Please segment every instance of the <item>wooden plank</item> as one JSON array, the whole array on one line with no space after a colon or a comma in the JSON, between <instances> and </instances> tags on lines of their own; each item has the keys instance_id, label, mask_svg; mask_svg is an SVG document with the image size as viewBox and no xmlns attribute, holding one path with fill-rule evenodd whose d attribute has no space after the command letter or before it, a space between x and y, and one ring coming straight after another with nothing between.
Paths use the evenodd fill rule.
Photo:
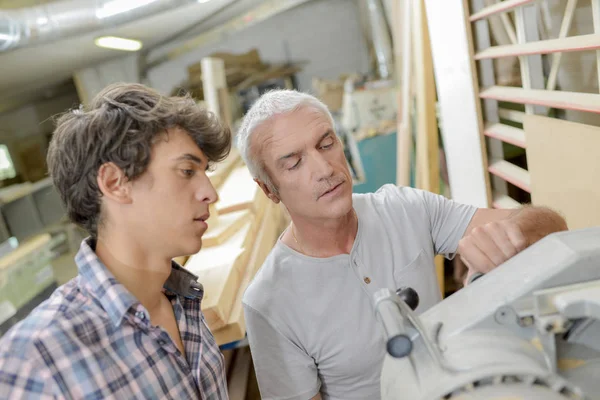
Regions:
<instances>
[{"instance_id":1,"label":"wooden plank","mask_svg":"<svg viewBox=\"0 0 600 400\"><path fill-rule=\"evenodd\" d=\"M518 7L529 4L534 2L536 0L507 0L505 1L501 1L491 6L489 6L478 12L470 16L469 20L472 22L477 21L481 19L489 17L489 16L510 11Z\"/></svg>"},{"instance_id":2,"label":"wooden plank","mask_svg":"<svg viewBox=\"0 0 600 400\"><path fill-rule=\"evenodd\" d=\"M472 58L473 50L471 26L467 19L467 8L466 1L450 2L446 0L425 0L426 9L440 112L441 128L445 148L449 181L452 191L452 197L455 201L480 207L489 207L491 203L491 193L489 175L486 170L487 156L479 96L475 62Z\"/></svg>"},{"instance_id":3,"label":"wooden plank","mask_svg":"<svg viewBox=\"0 0 600 400\"><path fill-rule=\"evenodd\" d=\"M572 22L577 4L577 0L567 0L567 2L559 34L559 39L563 39L566 38ZM558 73L560 66L560 62L562 57L562 53L553 53L552 60L551 69L549 73L547 82L546 86L546 90L554 90L556 87L558 77Z\"/></svg>"},{"instance_id":4,"label":"wooden plank","mask_svg":"<svg viewBox=\"0 0 600 400\"><path fill-rule=\"evenodd\" d=\"M221 245L227 241L247 223L252 218L252 212L249 210L241 210L222 215L212 215L207 221L208 229L202 238L202 248L204 249L209 247Z\"/></svg>"},{"instance_id":5,"label":"wooden plank","mask_svg":"<svg viewBox=\"0 0 600 400\"><path fill-rule=\"evenodd\" d=\"M236 350L236 352L232 370L228 382L228 388L229 400L245 400L248 386L249 374L250 373L251 361L250 351L248 347L243 347Z\"/></svg>"},{"instance_id":6,"label":"wooden plank","mask_svg":"<svg viewBox=\"0 0 600 400\"><path fill-rule=\"evenodd\" d=\"M600 158L596 154L596 149L600 148L600 128L582 124L540 116L527 116L524 123L528 144L527 156L529 170L531 174L532 204L551 207L562 213L566 219L570 229L579 229L600 225L600 187L597 183L600 175Z\"/></svg>"},{"instance_id":7,"label":"wooden plank","mask_svg":"<svg viewBox=\"0 0 600 400\"><path fill-rule=\"evenodd\" d=\"M281 214L281 208L270 201L265 207L266 210L259 229L255 237L255 244L246 268L234 302L227 325L221 329L213 331L217 344L221 345L241 340L246 336L246 326L243 311L242 299L245 291L256 273L260 268L276 241L280 233L279 225L279 221Z\"/></svg>"},{"instance_id":8,"label":"wooden plank","mask_svg":"<svg viewBox=\"0 0 600 400\"><path fill-rule=\"evenodd\" d=\"M228 320L230 311L240 285L249 256L247 245L251 236L250 233L252 222L247 222L235 235L222 245L203 249L198 253L190 257L186 263L186 268L199 277L198 281L203 284L205 293L202 302L202 309L207 323L211 330L224 326Z\"/></svg>"},{"instance_id":9,"label":"wooden plank","mask_svg":"<svg viewBox=\"0 0 600 400\"><path fill-rule=\"evenodd\" d=\"M530 7L526 8L517 8L515 11L515 19L516 31L519 45L528 42L539 41L539 33L537 25L537 7ZM544 89L544 74L541 55L519 56L520 70L523 89ZM545 114L546 110L542 107L537 105L525 104L525 112L529 114L535 113L538 114Z\"/></svg>"},{"instance_id":10,"label":"wooden plank","mask_svg":"<svg viewBox=\"0 0 600 400\"><path fill-rule=\"evenodd\" d=\"M500 118L515 122L521 123L522 124L523 123L523 119L526 114L525 113L521 111L502 108L498 108L498 114Z\"/></svg>"},{"instance_id":11,"label":"wooden plank","mask_svg":"<svg viewBox=\"0 0 600 400\"><path fill-rule=\"evenodd\" d=\"M509 143L522 148L526 148L525 134L524 130L500 123L490 124L486 127L484 132L486 136L494 138L500 140L504 142Z\"/></svg>"},{"instance_id":12,"label":"wooden plank","mask_svg":"<svg viewBox=\"0 0 600 400\"><path fill-rule=\"evenodd\" d=\"M569 110L593 112L594 113L600 113L600 94L583 93L560 91L551 91L532 89L527 90L519 88L495 86L484 90L480 94L480 98L492 99L523 104L535 104L544 106Z\"/></svg>"},{"instance_id":13,"label":"wooden plank","mask_svg":"<svg viewBox=\"0 0 600 400\"><path fill-rule=\"evenodd\" d=\"M497 24L497 18L495 15L488 20L482 20L474 26L475 51L491 47L491 42L490 34L495 30L498 33L503 28L494 29L494 24ZM492 60L481 60L478 65L479 79L479 83L480 87L489 87L496 84L496 75L494 66ZM483 106L484 118L488 124L499 122L498 109L498 102L494 100L483 100ZM502 142L497 140L485 140L488 157L494 159L504 159L504 150ZM498 177L492 175L491 183L493 190L497 193L507 194L507 185L505 181ZM496 0L471 0L472 10L474 12L481 9L487 4L491 4ZM513 39L505 39L498 34L495 34L496 41ZM512 22L507 21L508 26L503 29L512 29ZM505 13L500 15L508 19ZM515 35L513 43L517 40ZM501 73L498 69L497 73Z\"/></svg>"},{"instance_id":14,"label":"wooden plank","mask_svg":"<svg viewBox=\"0 0 600 400\"><path fill-rule=\"evenodd\" d=\"M418 0L413 3L413 34L414 62L420 67L415 69L417 122L416 127L416 151L417 187L435 193L439 193L439 152L438 129L436 111L436 98L432 58L424 6L424 0Z\"/></svg>"},{"instance_id":15,"label":"wooden plank","mask_svg":"<svg viewBox=\"0 0 600 400\"><path fill-rule=\"evenodd\" d=\"M555 39L512 45L496 46L490 47L476 54L474 59L479 60L504 57L529 55L538 54L548 54L560 52L570 52L600 49L600 35L596 34L584 35Z\"/></svg>"},{"instance_id":16,"label":"wooden plank","mask_svg":"<svg viewBox=\"0 0 600 400\"><path fill-rule=\"evenodd\" d=\"M219 191L219 199L216 204L216 209L220 215L236 211L252 208L257 203L260 198L266 199L266 197L260 188L253 179L247 167L244 165L234 169L225 180Z\"/></svg>"},{"instance_id":17,"label":"wooden plank","mask_svg":"<svg viewBox=\"0 0 600 400\"><path fill-rule=\"evenodd\" d=\"M211 170L207 172L207 176L208 176L212 184L216 189L220 188L233 169L239 167L242 161L238 149L232 148L227 158L221 162L213 165Z\"/></svg>"},{"instance_id":18,"label":"wooden plank","mask_svg":"<svg viewBox=\"0 0 600 400\"><path fill-rule=\"evenodd\" d=\"M509 196L507 195L495 195L494 198L493 203L493 207L499 209L513 209L520 208L522 205L518 202Z\"/></svg>"},{"instance_id":19,"label":"wooden plank","mask_svg":"<svg viewBox=\"0 0 600 400\"><path fill-rule=\"evenodd\" d=\"M528 171L509 162L504 160L495 160L488 167L489 172L502 178L516 186L530 193L530 179Z\"/></svg>"},{"instance_id":20,"label":"wooden plank","mask_svg":"<svg viewBox=\"0 0 600 400\"><path fill-rule=\"evenodd\" d=\"M593 22L594 32L596 36L600 36L600 0L591 0L592 16ZM597 78L599 89L600 91L600 50L596 50L596 60Z\"/></svg>"},{"instance_id":21,"label":"wooden plank","mask_svg":"<svg viewBox=\"0 0 600 400\"><path fill-rule=\"evenodd\" d=\"M397 32L395 42L402 46L399 50L402 56L401 63L397 60L397 64L401 66L401 74L399 102L399 110L397 144L397 171L396 184L402 186L409 186L411 179L411 153L412 143L411 120L411 98L412 54L411 38L412 34L412 1L404 2L393 1L397 9L397 14L401 14L403 20L395 27L394 32Z\"/></svg>"}]
</instances>

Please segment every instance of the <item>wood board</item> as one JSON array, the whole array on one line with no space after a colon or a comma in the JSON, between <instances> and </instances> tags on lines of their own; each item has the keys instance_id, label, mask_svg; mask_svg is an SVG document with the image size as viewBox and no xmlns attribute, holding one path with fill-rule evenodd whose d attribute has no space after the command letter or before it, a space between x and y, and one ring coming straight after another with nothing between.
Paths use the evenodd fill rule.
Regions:
<instances>
[{"instance_id":1,"label":"wood board","mask_svg":"<svg viewBox=\"0 0 600 400\"><path fill-rule=\"evenodd\" d=\"M219 190L219 199L216 204L216 209L220 215L232 212L246 209L250 209L254 210L254 206L260 197L267 198L252 177L247 167L243 165L234 169L227 177Z\"/></svg>"},{"instance_id":2,"label":"wood board","mask_svg":"<svg viewBox=\"0 0 600 400\"><path fill-rule=\"evenodd\" d=\"M223 244L237 232L251 219L252 215L251 211L246 209L229 213L224 215L212 215L207 221L208 229L202 238L202 248L217 246Z\"/></svg>"},{"instance_id":3,"label":"wood board","mask_svg":"<svg viewBox=\"0 0 600 400\"><path fill-rule=\"evenodd\" d=\"M227 158L220 162L215 164L211 170L207 174L213 186L217 189L221 186L226 179L234 168L240 165L241 161L241 156L239 152L234 148L232 148Z\"/></svg>"},{"instance_id":4,"label":"wood board","mask_svg":"<svg viewBox=\"0 0 600 400\"><path fill-rule=\"evenodd\" d=\"M229 317L230 311L243 275L249 254L246 247L249 239L252 221L248 221L239 231L222 245L203 249L198 253L189 258L185 265L188 270L198 276L198 280L204 287L204 297L202 301L202 309L208 326L212 329L217 329L225 324Z\"/></svg>"},{"instance_id":5,"label":"wood board","mask_svg":"<svg viewBox=\"0 0 600 400\"><path fill-rule=\"evenodd\" d=\"M221 329L213 331L217 344L220 345L237 341L243 339L246 333L246 326L243 311L242 299L245 291L275 244L280 233L280 228L281 208L270 201L264 208L265 212L257 232L254 246L251 253L247 266L232 307L227 325Z\"/></svg>"},{"instance_id":6,"label":"wood board","mask_svg":"<svg viewBox=\"0 0 600 400\"><path fill-rule=\"evenodd\" d=\"M534 205L547 206L561 212L566 219L570 230L596 226L600 226L600 187L597 182L600 175L600 159L595 152L600 146L600 128L588 125L528 114L524 119L524 127L526 134L528 167L530 172L532 201Z\"/></svg>"}]
</instances>

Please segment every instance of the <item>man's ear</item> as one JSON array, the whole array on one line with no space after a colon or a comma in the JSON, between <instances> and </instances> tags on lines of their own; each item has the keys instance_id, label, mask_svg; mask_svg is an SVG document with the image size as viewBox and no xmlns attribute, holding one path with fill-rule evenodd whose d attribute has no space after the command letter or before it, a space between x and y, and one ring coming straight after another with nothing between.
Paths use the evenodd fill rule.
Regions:
<instances>
[{"instance_id":1,"label":"man's ear","mask_svg":"<svg viewBox=\"0 0 600 400\"><path fill-rule=\"evenodd\" d=\"M99 169L97 179L98 186L104 197L121 204L131 204L130 187L130 182L120 168L112 162L101 165Z\"/></svg>"},{"instance_id":2,"label":"man's ear","mask_svg":"<svg viewBox=\"0 0 600 400\"><path fill-rule=\"evenodd\" d=\"M253 179L259 186L263 191L268 198L272 200L277 205L280 201L279 197L273 192L271 191L267 185L263 182L257 179Z\"/></svg>"}]
</instances>

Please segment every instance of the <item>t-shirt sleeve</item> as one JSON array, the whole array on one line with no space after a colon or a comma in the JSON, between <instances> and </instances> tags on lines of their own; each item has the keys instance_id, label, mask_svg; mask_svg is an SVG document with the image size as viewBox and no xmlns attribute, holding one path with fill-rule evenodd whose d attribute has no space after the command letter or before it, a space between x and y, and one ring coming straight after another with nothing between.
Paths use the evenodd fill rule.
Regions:
<instances>
[{"instance_id":1,"label":"t-shirt sleeve","mask_svg":"<svg viewBox=\"0 0 600 400\"><path fill-rule=\"evenodd\" d=\"M440 254L445 255L449 260L453 258L457 250L459 242L463 236L473 216L478 209L474 206L458 203L443 196L422 190L417 190L417 192L422 198L429 221L432 238L436 254Z\"/></svg>"},{"instance_id":2,"label":"t-shirt sleeve","mask_svg":"<svg viewBox=\"0 0 600 400\"><path fill-rule=\"evenodd\" d=\"M262 399L267 400L307 400L313 397L319 392L321 384L318 375L317 368L313 359L283 334L269 321L261 314L250 306L244 303L244 311L250 348Z\"/></svg>"}]
</instances>

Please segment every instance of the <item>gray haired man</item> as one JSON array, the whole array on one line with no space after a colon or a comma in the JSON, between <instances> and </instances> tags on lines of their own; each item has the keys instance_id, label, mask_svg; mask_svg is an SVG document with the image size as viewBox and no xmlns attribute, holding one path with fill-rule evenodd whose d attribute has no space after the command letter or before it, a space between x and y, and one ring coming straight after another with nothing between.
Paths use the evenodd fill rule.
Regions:
<instances>
[{"instance_id":1,"label":"gray haired man","mask_svg":"<svg viewBox=\"0 0 600 400\"><path fill-rule=\"evenodd\" d=\"M256 372L263 399L380 399L379 378L386 347L376 319L371 300L377 289L410 286L418 292L421 300L416 312L422 312L441 300L434 268L434 255L443 254L450 258L458 253L472 271L487 272L549 233L567 228L563 219L551 210L529 207L517 211L481 209L451 201L441 196L407 187L385 185L373 194L353 194L351 178L340 141L334 131L332 116L325 105L312 96L294 91L272 91L262 96L247 113L238 133L238 148L257 182L271 201L284 203L291 217L291 225L281 236L244 296L244 309Z\"/></svg>"}]
</instances>

